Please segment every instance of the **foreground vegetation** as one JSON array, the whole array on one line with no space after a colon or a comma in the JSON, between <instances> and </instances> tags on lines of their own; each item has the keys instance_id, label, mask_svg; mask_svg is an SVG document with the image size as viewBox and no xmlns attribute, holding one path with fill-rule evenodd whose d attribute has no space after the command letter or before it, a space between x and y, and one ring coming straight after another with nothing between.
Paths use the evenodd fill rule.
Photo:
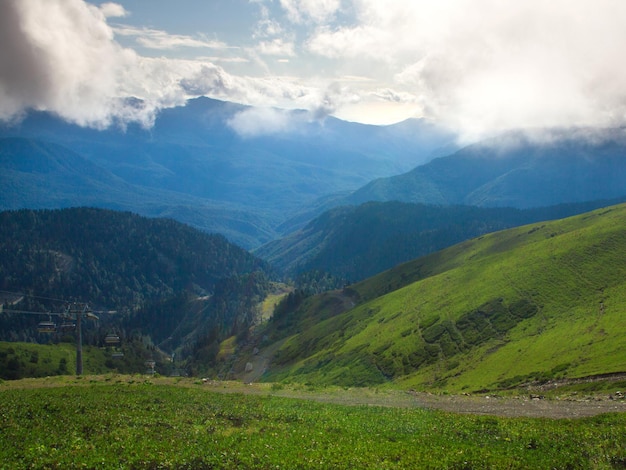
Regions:
<instances>
[{"instance_id":1,"label":"foreground vegetation","mask_svg":"<svg viewBox=\"0 0 626 470\"><path fill-rule=\"evenodd\" d=\"M90 378L67 378L63 386L42 379L0 384L0 468L356 468L622 468L626 463L626 414L610 414L576 420L560 420L461 415L426 409L367 406L345 406L266 395L262 396L216 393L212 387L183 380L177 385L173 379L166 383L141 377L108 376L101 380Z\"/></svg>"}]
</instances>

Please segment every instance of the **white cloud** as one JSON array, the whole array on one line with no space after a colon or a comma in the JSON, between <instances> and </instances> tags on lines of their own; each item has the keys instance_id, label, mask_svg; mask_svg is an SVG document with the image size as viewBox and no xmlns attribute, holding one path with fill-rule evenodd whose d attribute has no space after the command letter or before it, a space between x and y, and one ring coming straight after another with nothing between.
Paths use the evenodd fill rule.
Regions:
<instances>
[{"instance_id":1,"label":"white cloud","mask_svg":"<svg viewBox=\"0 0 626 470\"><path fill-rule=\"evenodd\" d=\"M309 20L319 23L327 21L333 18L339 10L341 6L341 0L280 0L280 3L287 13L291 21L298 23Z\"/></svg>"},{"instance_id":2,"label":"white cloud","mask_svg":"<svg viewBox=\"0 0 626 470\"><path fill-rule=\"evenodd\" d=\"M454 126L469 136L479 136L487 132L516 127L557 126L605 126L626 124L626 64L622 58L626 43L626 4L621 0L554 0L547 2L540 0L511 1L501 0L391 0L384 2L373 0L352 0L358 19L353 25L318 28L308 39L308 50L318 55L337 60L370 60L373 70L384 68L395 81L394 87L419 97L424 114Z\"/></svg>"},{"instance_id":3,"label":"white cloud","mask_svg":"<svg viewBox=\"0 0 626 470\"><path fill-rule=\"evenodd\" d=\"M256 137L260 135L275 134L284 133L292 130L296 125L294 116L284 110L269 108L256 107L247 109L236 114L228 121L228 125L240 135L247 138Z\"/></svg>"},{"instance_id":4,"label":"white cloud","mask_svg":"<svg viewBox=\"0 0 626 470\"><path fill-rule=\"evenodd\" d=\"M283 33L283 29L279 22L271 18L268 8L264 5L260 4L260 11L261 19L257 23L253 36L255 38L264 38L275 37Z\"/></svg>"},{"instance_id":5,"label":"white cloud","mask_svg":"<svg viewBox=\"0 0 626 470\"><path fill-rule=\"evenodd\" d=\"M214 64L203 64L193 73L187 73L180 83L186 94L190 96L207 96L219 99L229 100L254 106L266 107L271 106L287 108L296 108L311 109L316 107L320 100L318 84L304 85L301 80L295 77L278 77L274 76L262 77L246 77L231 75L222 68Z\"/></svg>"},{"instance_id":6,"label":"white cloud","mask_svg":"<svg viewBox=\"0 0 626 470\"><path fill-rule=\"evenodd\" d=\"M35 0L5 0L0 5L0 106L0 118L9 119L26 108L48 109L81 124L109 123L115 107L118 87L117 75L130 56L112 41L113 34L100 10L79 0L49 0L42 2Z\"/></svg>"},{"instance_id":7,"label":"white cloud","mask_svg":"<svg viewBox=\"0 0 626 470\"><path fill-rule=\"evenodd\" d=\"M181 85L184 80L198 75L203 67L212 64L200 61L142 57L131 49L121 47L115 40L113 31L106 21L105 10L114 11L112 5L96 7L79 0L8 0L0 3L0 107L0 120L14 120L29 109L46 110L57 114L67 120L81 125L102 128L116 123L121 125L133 121L146 126L151 125L159 109L183 104L189 97L187 90ZM163 47L191 46L206 47L223 47L221 43L202 41L197 44L185 37L172 36L149 30L149 35Z\"/></svg>"},{"instance_id":8,"label":"white cloud","mask_svg":"<svg viewBox=\"0 0 626 470\"><path fill-rule=\"evenodd\" d=\"M46 110L57 114L67 120L82 125L102 128L116 123L122 125L135 120L146 126L151 125L159 109L183 104L187 99L200 95L259 106L303 107L307 109L319 109L324 85L292 77L277 77L270 75L260 77L232 75L209 59L184 60L159 57L143 57L116 42L115 35L125 34L140 37L146 45L162 48L191 47L224 48L225 44L200 38L172 35L157 30L122 28L112 29L107 23L107 15L122 13L111 4L97 7L79 0L4 0L0 6L0 120L15 119L28 109ZM277 40L267 42L264 52L293 57L293 44ZM247 59L231 58L242 65Z\"/></svg>"},{"instance_id":9,"label":"white cloud","mask_svg":"<svg viewBox=\"0 0 626 470\"><path fill-rule=\"evenodd\" d=\"M164 50L169 50L183 47L192 48L225 49L229 47L221 41L211 40L201 37L194 37L186 35L176 35L160 30L145 28L137 28L125 26L121 26L114 29L115 34L122 36L131 36L136 37L137 43L146 48Z\"/></svg>"},{"instance_id":10,"label":"white cloud","mask_svg":"<svg viewBox=\"0 0 626 470\"><path fill-rule=\"evenodd\" d=\"M352 28L343 28L336 30L324 27L318 29L308 42L307 46L310 51L316 54L334 59L351 58L365 58L385 61L393 57L390 50L394 41L394 32L366 25L360 25Z\"/></svg>"},{"instance_id":11,"label":"white cloud","mask_svg":"<svg viewBox=\"0 0 626 470\"><path fill-rule=\"evenodd\" d=\"M270 41L262 41L256 46L256 50L263 55L271 55L276 56L291 57L295 56L295 47L293 42L286 42L280 38L276 38Z\"/></svg>"},{"instance_id":12,"label":"white cloud","mask_svg":"<svg viewBox=\"0 0 626 470\"><path fill-rule=\"evenodd\" d=\"M202 95L263 107L305 108L316 116L341 115L349 107L353 116L380 109L390 116L413 112L447 123L470 137L514 127L626 125L626 63L622 58L626 45L626 3L622 0L523 0L303 0L258 1L249 6L260 14L238 49L203 35L175 35L162 30L118 25L113 30L106 19L129 14L119 3L107 2L96 7L82 0L0 0L0 119L13 119L28 108L48 110L81 125L102 126L135 120L148 126L159 108L181 104L189 97ZM143 57L115 41L124 35L144 47L167 52L170 57L192 47L205 55L194 60ZM277 62L293 76L276 76L270 67ZM144 104L129 106L127 97L138 97ZM264 63L265 55L277 60ZM357 120L371 121L365 114Z\"/></svg>"},{"instance_id":13,"label":"white cloud","mask_svg":"<svg viewBox=\"0 0 626 470\"><path fill-rule=\"evenodd\" d=\"M130 14L125 10L123 6L116 3L108 2L100 5L100 10L104 16L108 18L111 17L124 17Z\"/></svg>"}]
</instances>

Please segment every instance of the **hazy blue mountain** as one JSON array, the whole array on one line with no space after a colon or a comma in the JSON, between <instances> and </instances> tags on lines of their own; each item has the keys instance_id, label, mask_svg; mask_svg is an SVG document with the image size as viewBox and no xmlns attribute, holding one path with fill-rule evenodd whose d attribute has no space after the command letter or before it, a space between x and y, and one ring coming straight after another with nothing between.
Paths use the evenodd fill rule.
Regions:
<instances>
[{"instance_id":1,"label":"hazy blue mountain","mask_svg":"<svg viewBox=\"0 0 626 470\"><path fill-rule=\"evenodd\" d=\"M563 131L544 140L540 138L512 132L493 139L468 146L449 156L435 159L402 175L374 180L347 197L335 202L343 204L357 204L369 201L385 201L392 200L444 205L461 204L489 207L504 206L525 208L620 197L626 194L626 133L619 129L592 132L579 130L570 133Z\"/></svg>"},{"instance_id":2,"label":"hazy blue mountain","mask_svg":"<svg viewBox=\"0 0 626 470\"><path fill-rule=\"evenodd\" d=\"M622 198L618 200L606 200L522 210L511 208L484 208L472 206L440 206L395 202L371 202L356 206L343 206L328 211L313 220L303 228L279 240L274 240L254 251L256 255L268 261L288 276L295 278L301 273L313 271L325 272L337 278L355 282L374 275L400 264L445 248L468 239L496 231L535 222L567 217L626 200Z\"/></svg>"},{"instance_id":3,"label":"hazy blue mountain","mask_svg":"<svg viewBox=\"0 0 626 470\"><path fill-rule=\"evenodd\" d=\"M17 208L49 208L93 204L98 206L128 209L143 215L167 215L205 230L222 232L232 240L247 247L257 246L275 237L275 229L303 206L322 196L340 191L353 190L378 177L398 174L432 158L451 146L452 136L424 121L411 120L392 126L371 126L341 121L337 119L312 120L302 111L271 110L287 124L281 132L243 137L234 130L236 121L257 109L204 98L188 101L186 106L162 110L151 129L143 129L135 125L122 129L115 127L104 130L88 129L66 123L51 114L39 112L30 113L20 124L0 126L0 137L25 139L20 146L14 141L2 140L0 151L4 156L0 170L10 169L12 175L3 175L3 182L12 184L11 201L4 200L0 209ZM54 166L48 174L41 173L38 165L46 166L45 159L59 160L62 154L68 159L64 168ZM39 162L27 169L19 166L19 161L34 158ZM37 193L44 185L53 197ZM78 169L82 165L91 165L87 172Z\"/></svg>"},{"instance_id":4,"label":"hazy blue mountain","mask_svg":"<svg viewBox=\"0 0 626 470\"><path fill-rule=\"evenodd\" d=\"M238 205L225 202L217 202L164 189L146 187L130 183L97 164L61 145L35 139L15 138L0 138L0 183L3 189L0 193L0 208L7 209L44 208L48 209L87 206L131 211L148 216L172 218L189 224L205 231L222 233L243 246L255 245L260 240L271 240L274 236L274 231L264 218Z\"/></svg>"}]
</instances>

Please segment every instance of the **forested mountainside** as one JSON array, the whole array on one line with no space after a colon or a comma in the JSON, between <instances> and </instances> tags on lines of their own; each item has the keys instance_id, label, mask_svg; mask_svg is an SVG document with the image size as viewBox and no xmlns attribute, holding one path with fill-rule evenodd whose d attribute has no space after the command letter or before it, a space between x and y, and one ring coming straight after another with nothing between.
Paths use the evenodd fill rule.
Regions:
<instances>
[{"instance_id":1,"label":"forested mountainside","mask_svg":"<svg viewBox=\"0 0 626 470\"><path fill-rule=\"evenodd\" d=\"M624 372L623 345L626 338L626 205L620 204L565 219L528 225L482 236L401 265L343 290L305 298L291 295L282 303L264 334L269 338L262 344L274 353L265 379L352 386L390 382L403 387L425 390L464 391L496 390L559 379L572 379Z\"/></svg>"},{"instance_id":2,"label":"forested mountainside","mask_svg":"<svg viewBox=\"0 0 626 470\"><path fill-rule=\"evenodd\" d=\"M540 130L534 132L512 132L465 147L451 155L433 160L405 174L373 181L335 204L357 204L369 201L398 201L445 205L459 204L489 207L506 207L527 208L621 197L626 195L626 136L624 129L577 129L565 131Z\"/></svg>"},{"instance_id":3,"label":"forested mountainside","mask_svg":"<svg viewBox=\"0 0 626 470\"><path fill-rule=\"evenodd\" d=\"M265 296L271 274L270 266L245 250L230 243L223 236L207 234L175 221L166 219L148 219L131 213L89 208L74 208L59 210L27 210L0 212L0 291L23 293L23 300L12 307L30 311L60 311L65 301L88 302L93 308L117 311L115 315L103 315L96 329L86 334L87 341L97 342L107 329L114 328L126 336L141 335L150 337L155 344L168 340L163 346L170 352L184 346L192 356L196 345L210 337L216 342L228 335L245 332L255 319L257 305ZM38 319L31 316L0 314L0 338L8 340L37 340L36 327Z\"/></svg>"},{"instance_id":4,"label":"forested mountainside","mask_svg":"<svg viewBox=\"0 0 626 470\"><path fill-rule=\"evenodd\" d=\"M537 209L487 208L468 206L441 206L395 202L371 202L356 206L345 206L328 211L311 222L304 228L280 240L271 242L256 250L255 254L271 263L288 276L294 277L303 272L320 271L350 282L359 281L403 263L480 235L534 222L561 218L585 212L624 200L594 201L576 204L566 204Z\"/></svg>"}]
</instances>

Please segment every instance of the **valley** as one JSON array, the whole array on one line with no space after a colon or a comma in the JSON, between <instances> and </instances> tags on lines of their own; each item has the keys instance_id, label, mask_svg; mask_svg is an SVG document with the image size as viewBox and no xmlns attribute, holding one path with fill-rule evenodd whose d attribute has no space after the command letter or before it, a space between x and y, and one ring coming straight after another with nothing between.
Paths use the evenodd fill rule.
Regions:
<instances>
[{"instance_id":1,"label":"valley","mask_svg":"<svg viewBox=\"0 0 626 470\"><path fill-rule=\"evenodd\" d=\"M87 346L103 349L105 332L117 331L127 346L128 359L97 366L128 372L153 359L161 372L258 382L385 387L454 394L492 392L624 372L618 347L625 333L621 322L624 254L624 139L619 129L569 129L540 134L513 132L456 149L451 135L425 121L409 121L392 126L367 126L335 120L313 121L300 111L278 111L291 118L298 132L242 136L231 123L252 108L202 97L160 113L151 131L140 128L93 130L69 124L45 112L32 112L17 124L4 124L0 130L0 162L6 190L3 194L1 289L11 295L23 293L22 310L59 311L62 302L42 299L85 298L104 310L116 310L83 332ZM37 319L11 317L0 315L0 336L3 340L62 343L70 337L32 335ZM16 378L36 370L25 354L11 353Z\"/></svg>"},{"instance_id":2,"label":"valley","mask_svg":"<svg viewBox=\"0 0 626 470\"><path fill-rule=\"evenodd\" d=\"M452 135L424 121L411 120L392 126L370 126L342 121L329 117L322 121L313 119L302 111L275 110L294 124L287 132L265 135L240 135L232 123L233 119L255 108L204 98L192 99L184 106L162 110L151 129L132 126L99 131L70 124L51 114L33 111L19 123L0 123L0 181L4 187L13 189L0 195L0 209L51 209L86 205L134 212L148 217L170 217L205 231L220 233L244 248L254 248L281 235L280 225L296 216L319 198L343 191L353 190L375 178L400 173L436 156L452 145Z\"/></svg>"},{"instance_id":3,"label":"valley","mask_svg":"<svg viewBox=\"0 0 626 470\"><path fill-rule=\"evenodd\" d=\"M462 470L613 470L626 468L626 69L626 3L615 0L583 2L304 0L188 0L184 2L131 0L0 0L0 470L69 469L162 470L397 469Z\"/></svg>"}]
</instances>

